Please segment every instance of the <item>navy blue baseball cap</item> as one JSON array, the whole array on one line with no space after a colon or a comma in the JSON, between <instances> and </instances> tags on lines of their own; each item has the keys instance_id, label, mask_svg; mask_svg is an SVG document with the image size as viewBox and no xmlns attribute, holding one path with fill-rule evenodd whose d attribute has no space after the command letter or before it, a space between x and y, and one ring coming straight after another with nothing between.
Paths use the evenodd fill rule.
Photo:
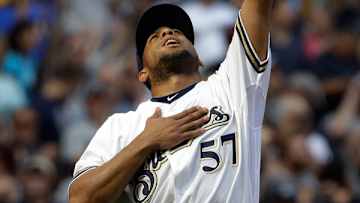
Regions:
<instances>
[{"instance_id":1,"label":"navy blue baseball cap","mask_svg":"<svg viewBox=\"0 0 360 203\"><path fill-rule=\"evenodd\" d=\"M169 27L175 29L182 31L187 38L194 44L194 31L192 23L190 18L186 12L180 7L176 5L170 4L160 4L152 7L146 10L138 22L136 33L136 43L138 67L139 71L143 68L143 55L147 40L149 36L153 33L159 28L163 26Z\"/></svg>"}]
</instances>

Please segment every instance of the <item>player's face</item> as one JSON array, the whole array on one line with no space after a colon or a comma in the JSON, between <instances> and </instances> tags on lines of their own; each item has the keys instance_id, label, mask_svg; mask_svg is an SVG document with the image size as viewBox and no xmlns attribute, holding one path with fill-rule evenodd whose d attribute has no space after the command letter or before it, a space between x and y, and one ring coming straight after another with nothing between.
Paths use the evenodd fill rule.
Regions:
<instances>
[{"instance_id":1,"label":"player's face","mask_svg":"<svg viewBox=\"0 0 360 203\"><path fill-rule=\"evenodd\" d=\"M163 55L179 52L186 50L191 52L191 54L196 55L196 52L192 44L180 30L167 27L161 27L148 37L146 45L144 51L144 57L147 61L151 62L151 60L155 60Z\"/></svg>"},{"instance_id":2,"label":"player's face","mask_svg":"<svg viewBox=\"0 0 360 203\"><path fill-rule=\"evenodd\" d=\"M180 30L167 27L161 27L151 35L150 35L145 46L143 59L144 63L144 68L149 69L150 72L157 77L165 77L169 75L169 73L192 73L198 70L199 62L198 56L193 45Z\"/></svg>"}]
</instances>

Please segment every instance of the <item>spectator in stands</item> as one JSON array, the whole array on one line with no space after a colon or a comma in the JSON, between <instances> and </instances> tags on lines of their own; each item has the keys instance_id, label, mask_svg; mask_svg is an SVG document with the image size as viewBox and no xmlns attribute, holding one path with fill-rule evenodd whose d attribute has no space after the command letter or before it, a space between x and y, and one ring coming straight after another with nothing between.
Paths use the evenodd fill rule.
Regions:
<instances>
[{"instance_id":1,"label":"spectator in stands","mask_svg":"<svg viewBox=\"0 0 360 203\"><path fill-rule=\"evenodd\" d=\"M299 70L303 68L303 51L301 41L301 26L299 22L300 18L298 9L297 11L291 6L291 2L286 0L279 0L275 5L273 13L273 25L271 39L271 45L273 57L282 72L286 74L290 74Z\"/></svg>"},{"instance_id":2,"label":"spectator in stands","mask_svg":"<svg viewBox=\"0 0 360 203\"><path fill-rule=\"evenodd\" d=\"M0 203L19 203L20 197L21 194L20 194L18 186L18 182L13 176L2 174L0 174Z\"/></svg>"},{"instance_id":3,"label":"spectator in stands","mask_svg":"<svg viewBox=\"0 0 360 203\"><path fill-rule=\"evenodd\" d=\"M332 140L342 140L349 132L353 127L360 125L360 72L355 76L354 76L348 87L340 104L337 108L325 121L325 130Z\"/></svg>"},{"instance_id":4,"label":"spectator in stands","mask_svg":"<svg viewBox=\"0 0 360 203\"><path fill-rule=\"evenodd\" d=\"M24 91L30 93L36 81L37 76L38 72L38 67L33 58L29 54L32 48L34 48L37 42L39 37L38 32L36 25L29 21L25 20L19 20L10 33L8 38L9 48L4 57L2 66L5 73L13 77Z\"/></svg>"},{"instance_id":5,"label":"spectator in stands","mask_svg":"<svg viewBox=\"0 0 360 203\"><path fill-rule=\"evenodd\" d=\"M4 95L8 95L0 97L0 113L4 119L8 119L15 110L22 107L27 103L27 99L25 94L23 90L20 88L15 79L8 75L3 73L2 66L0 65L0 92ZM6 44L4 39L0 35L0 63L1 65L3 61L3 56L4 56L7 49L6 48Z\"/></svg>"},{"instance_id":6,"label":"spectator in stands","mask_svg":"<svg viewBox=\"0 0 360 203\"><path fill-rule=\"evenodd\" d=\"M42 156L38 156L34 155L28 159L23 162L19 168L18 175L19 173L19 178L21 182L22 186L23 195L21 203L47 203L52 202L53 197L53 193L55 181L57 177L56 175L57 173L54 163Z\"/></svg>"},{"instance_id":7,"label":"spectator in stands","mask_svg":"<svg viewBox=\"0 0 360 203\"><path fill-rule=\"evenodd\" d=\"M12 151L14 153L15 159L18 162L25 159L32 154L38 150L40 140L39 139L38 113L34 109L30 108L25 108L23 109L19 109L14 113L12 121L12 126L11 135L13 136Z\"/></svg>"},{"instance_id":8,"label":"spectator in stands","mask_svg":"<svg viewBox=\"0 0 360 203\"><path fill-rule=\"evenodd\" d=\"M354 199L356 199L359 203L360 199L360 155L359 157L360 151L360 125L357 125L352 128L349 132L349 133L346 137L346 145L343 147L345 148L343 156L344 160L346 160L344 164L346 169L347 175L347 181L350 187L353 192Z\"/></svg>"},{"instance_id":9,"label":"spectator in stands","mask_svg":"<svg viewBox=\"0 0 360 203\"><path fill-rule=\"evenodd\" d=\"M358 39L358 34L360 30L357 24L359 22L358 18L360 18L359 12L354 8L345 7L337 13L334 20L335 22L335 34L333 38L328 51L323 53L310 69L321 79L327 97L328 95L329 109L332 109L339 104L342 94L345 91L347 84L352 76L359 70L360 64L356 54L356 47Z\"/></svg>"},{"instance_id":10,"label":"spectator in stands","mask_svg":"<svg viewBox=\"0 0 360 203\"><path fill-rule=\"evenodd\" d=\"M82 120L76 122L66 128L60 141L61 145L62 158L67 161L71 163L75 163L87 145L98 128L105 120L109 115L112 109L111 99L107 89L105 86L98 85L94 85L89 89L87 94L85 103L86 109L86 117Z\"/></svg>"}]
</instances>

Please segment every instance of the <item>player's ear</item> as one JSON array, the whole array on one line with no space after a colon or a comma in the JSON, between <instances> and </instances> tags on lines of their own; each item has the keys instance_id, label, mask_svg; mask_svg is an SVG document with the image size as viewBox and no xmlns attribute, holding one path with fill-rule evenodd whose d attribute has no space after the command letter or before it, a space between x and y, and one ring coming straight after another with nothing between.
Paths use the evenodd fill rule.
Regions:
<instances>
[{"instance_id":1,"label":"player's ear","mask_svg":"<svg viewBox=\"0 0 360 203\"><path fill-rule=\"evenodd\" d=\"M145 68L141 69L138 73L138 80L143 83L147 82L149 79L149 70L148 72L147 68Z\"/></svg>"},{"instance_id":2,"label":"player's ear","mask_svg":"<svg viewBox=\"0 0 360 203\"><path fill-rule=\"evenodd\" d=\"M202 61L200 60L199 56L197 57L198 61L198 66L204 67L204 65Z\"/></svg>"}]
</instances>

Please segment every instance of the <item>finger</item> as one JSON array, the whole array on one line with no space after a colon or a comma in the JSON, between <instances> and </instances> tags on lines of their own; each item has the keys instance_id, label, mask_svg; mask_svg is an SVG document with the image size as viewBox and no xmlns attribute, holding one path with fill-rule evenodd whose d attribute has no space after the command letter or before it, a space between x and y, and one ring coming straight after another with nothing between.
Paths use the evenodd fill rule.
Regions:
<instances>
[{"instance_id":1,"label":"finger","mask_svg":"<svg viewBox=\"0 0 360 203\"><path fill-rule=\"evenodd\" d=\"M186 123L194 121L201 118L202 117L206 116L208 112L209 111L205 108L201 108L200 106L199 110L192 113L188 114L184 117L180 119L179 120L179 121L181 125Z\"/></svg>"},{"instance_id":2,"label":"finger","mask_svg":"<svg viewBox=\"0 0 360 203\"><path fill-rule=\"evenodd\" d=\"M182 118L186 116L187 116L187 115L199 110L202 107L196 106L194 107L192 107L179 113L169 117L170 118L177 120Z\"/></svg>"},{"instance_id":3,"label":"finger","mask_svg":"<svg viewBox=\"0 0 360 203\"><path fill-rule=\"evenodd\" d=\"M158 107L156 107L155 111L151 117L149 118L160 118L161 116L161 109Z\"/></svg>"},{"instance_id":4,"label":"finger","mask_svg":"<svg viewBox=\"0 0 360 203\"><path fill-rule=\"evenodd\" d=\"M204 125L209 121L209 116L206 116L206 114L202 117L201 117L198 119L197 120L186 123L184 125L180 127L180 132L184 132L197 129L197 128L201 128Z\"/></svg>"},{"instance_id":5,"label":"finger","mask_svg":"<svg viewBox=\"0 0 360 203\"><path fill-rule=\"evenodd\" d=\"M206 132L206 129L202 128L198 128L198 129L193 130L183 133L182 135L184 139L185 140L194 138L199 136Z\"/></svg>"}]
</instances>

